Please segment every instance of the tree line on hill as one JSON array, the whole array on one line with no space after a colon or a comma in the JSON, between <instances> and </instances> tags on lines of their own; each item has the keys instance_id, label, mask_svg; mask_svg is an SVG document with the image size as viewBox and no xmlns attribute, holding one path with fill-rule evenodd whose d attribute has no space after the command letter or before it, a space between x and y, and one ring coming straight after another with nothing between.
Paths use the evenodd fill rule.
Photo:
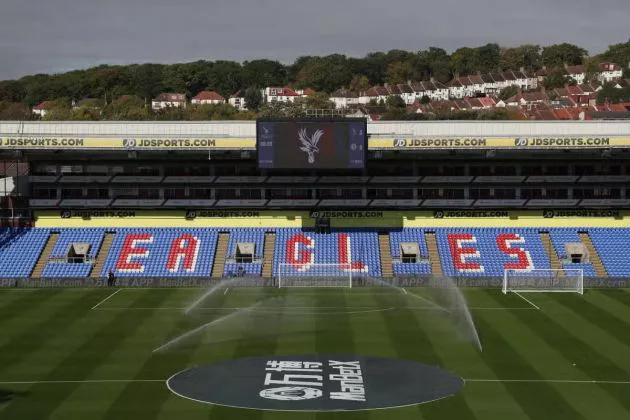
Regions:
<instances>
[{"instance_id":1,"label":"tree line on hill","mask_svg":"<svg viewBox=\"0 0 630 420\"><path fill-rule=\"evenodd\" d=\"M247 90L252 97L258 87L291 85L297 88L310 88L327 95L342 87L359 93L374 85L404 83L408 80L427 80L432 77L445 84L455 76L523 68L531 72L544 67L559 68L565 65L585 64L588 69L595 69L599 62L609 61L621 64L626 70L630 59L630 41L610 46L606 52L589 58L585 49L566 43L546 46L526 45L510 48L502 48L493 42L476 48L461 47L451 54L442 49L433 47L416 52L398 50L370 53L360 59L339 54L299 57L293 64L284 65L276 61L264 59L240 63L232 61L200 61L170 65L154 64L139 64L120 66L102 66L52 75L42 74L27 76L17 80L0 81L0 119L27 119L31 117L30 108L44 101L59 101L52 115L60 119L127 119L134 120L157 119L214 119L253 118L253 114L242 114L228 106L208 106L202 109L170 110L154 114L147 105L151 99L163 92L185 93L189 98L204 90L213 90L227 98L236 91ZM72 110L71 101L92 98L101 101L102 114L94 115L94 107L88 105ZM563 77L553 83L560 84L566 82ZM270 113L274 109L268 107L264 112ZM316 99L315 103L320 103L323 96Z\"/></svg>"}]
</instances>

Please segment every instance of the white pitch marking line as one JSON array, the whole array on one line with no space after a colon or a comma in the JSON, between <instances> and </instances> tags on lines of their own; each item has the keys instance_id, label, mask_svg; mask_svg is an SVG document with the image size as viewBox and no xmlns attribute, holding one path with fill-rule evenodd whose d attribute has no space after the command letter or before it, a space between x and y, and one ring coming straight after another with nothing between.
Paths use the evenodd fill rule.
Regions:
<instances>
[{"instance_id":1,"label":"white pitch marking line","mask_svg":"<svg viewBox=\"0 0 630 420\"><path fill-rule=\"evenodd\" d=\"M402 291L405 292L403 293L407 295L408 293L406 289L404 288L402 288Z\"/></svg>"},{"instance_id":2,"label":"white pitch marking line","mask_svg":"<svg viewBox=\"0 0 630 420\"><path fill-rule=\"evenodd\" d=\"M515 294L532 306L537 310L540 310L540 308L531 301L523 296L518 292L514 292Z\"/></svg>"},{"instance_id":3,"label":"white pitch marking line","mask_svg":"<svg viewBox=\"0 0 630 420\"><path fill-rule=\"evenodd\" d=\"M118 289L112 293L107 297L101 301L91 308L91 310L93 310L97 308L101 305L107 301L123 289Z\"/></svg>"},{"instance_id":4,"label":"white pitch marking line","mask_svg":"<svg viewBox=\"0 0 630 420\"><path fill-rule=\"evenodd\" d=\"M228 293L229 289L230 288L226 288L224 292L224 296L225 295Z\"/></svg>"},{"instance_id":5,"label":"white pitch marking line","mask_svg":"<svg viewBox=\"0 0 630 420\"><path fill-rule=\"evenodd\" d=\"M97 310L105 311L126 310L185 310L185 307L106 307L104 308L97 308ZM369 307L357 307L351 306L349 307L284 307L287 311L296 310L311 310L334 309L342 310L355 309L363 309L380 310L383 308ZM537 310L536 308L530 307L468 307L472 310L495 310L499 311L504 310ZM243 309L243 307L203 307L196 310L238 310ZM416 310L444 310L434 307L430 307L401 307L397 309ZM391 310L393 308L387 308L387 310Z\"/></svg>"},{"instance_id":6,"label":"white pitch marking line","mask_svg":"<svg viewBox=\"0 0 630 420\"><path fill-rule=\"evenodd\" d=\"M120 383L143 382L159 382L163 383L165 381L162 379L132 379L128 380L122 379L115 379L113 380L75 380L43 381L0 381L0 384L40 384L58 384L81 383Z\"/></svg>"},{"instance_id":7,"label":"white pitch marking line","mask_svg":"<svg viewBox=\"0 0 630 420\"><path fill-rule=\"evenodd\" d=\"M618 381L596 380L572 380L534 379L530 380L526 379L465 379L464 378L465 382L492 383L510 383L508 382L517 383L557 383L580 384L613 384L630 385L630 381Z\"/></svg>"},{"instance_id":8,"label":"white pitch marking line","mask_svg":"<svg viewBox=\"0 0 630 420\"><path fill-rule=\"evenodd\" d=\"M476 383L550 383L583 384L607 384L630 385L630 381L589 380L572 380L542 379L483 379L473 378L471 379L464 379L465 382ZM41 381L37 380L27 381L0 381L0 384L12 385L27 384L60 384L83 383L89 384L116 383L153 383L165 383L164 379L106 379L102 380L61 380Z\"/></svg>"}]
</instances>

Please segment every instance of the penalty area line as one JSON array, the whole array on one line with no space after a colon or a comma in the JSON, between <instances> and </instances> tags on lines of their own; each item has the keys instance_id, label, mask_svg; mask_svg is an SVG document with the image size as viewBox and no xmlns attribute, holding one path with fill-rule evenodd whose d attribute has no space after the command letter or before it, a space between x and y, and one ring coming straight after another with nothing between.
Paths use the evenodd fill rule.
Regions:
<instances>
[{"instance_id":1,"label":"penalty area line","mask_svg":"<svg viewBox=\"0 0 630 420\"><path fill-rule=\"evenodd\" d=\"M523 296L518 292L514 292L514 293L526 302L537 310L541 310L539 309L541 308L536 305L530 300Z\"/></svg>"},{"instance_id":2,"label":"penalty area line","mask_svg":"<svg viewBox=\"0 0 630 420\"><path fill-rule=\"evenodd\" d=\"M102 300L91 308L91 310L95 310L96 309L101 305L110 299L115 295L123 289L118 289L112 293L104 299Z\"/></svg>"}]
</instances>

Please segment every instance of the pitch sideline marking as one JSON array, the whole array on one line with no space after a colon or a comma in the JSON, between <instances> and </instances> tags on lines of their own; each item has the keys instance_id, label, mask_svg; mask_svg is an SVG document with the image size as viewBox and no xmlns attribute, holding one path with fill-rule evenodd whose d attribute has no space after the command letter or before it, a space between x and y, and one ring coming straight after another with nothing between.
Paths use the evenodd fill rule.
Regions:
<instances>
[{"instance_id":1,"label":"pitch sideline marking","mask_svg":"<svg viewBox=\"0 0 630 420\"><path fill-rule=\"evenodd\" d=\"M504 382L521 383L556 383L579 384L607 384L630 385L630 381L595 380L573 380L551 379L492 379L471 378L463 380L468 383L500 383ZM61 384L84 383L88 384L113 383L159 383L163 383L167 381L163 379L104 379L100 380L96 379L94 380L60 380L40 381L36 380L30 381L0 381L0 384L10 385L29 384Z\"/></svg>"},{"instance_id":2,"label":"pitch sideline marking","mask_svg":"<svg viewBox=\"0 0 630 420\"><path fill-rule=\"evenodd\" d=\"M228 293L229 289L229 287L225 289L224 294L225 295Z\"/></svg>"},{"instance_id":3,"label":"pitch sideline marking","mask_svg":"<svg viewBox=\"0 0 630 420\"><path fill-rule=\"evenodd\" d=\"M101 305L107 301L123 289L121 288L119 288L104 299L91 308L91 310L95 310L96 309Z\"/></svg>"},{"instance_id":4,"label":"pitch sideline marking","mask_svg":"<svg viewBox=\"0 0 630 420\"><path fill-rule=\"evenodd\" d=\"M526 302L532 306L537 310L541 310L539 309L541 308L536 305L530 300L521 295L519 292L514 292L514 293Z\"/></svg>"},{"instance_id":5,"label":"pitch sideline marking","mask_svg":"<svg viewBox=\"0 0 630 420\"><path fill-rule=\"evenodd\" d=\"M291 313L292 309L294 313L300 310L311 310L334 309L347 311L338 313L353 313L347 309L358 310L364 310L383 311L383 308L367 307L285 307L284 309ZM185 310L185 307L102 307L95 309L100 311L131 310L171 310L176 311ZM530 307L468 307L472 310L495 310L499 311L504 310L537 310L536 308ZM239 310L247 307L203 307L196 310L205 310L209 311L224 310L228 311L233 310ZM428 307L417 307L385 308L385 310L399 309L403 308L409 310L438 310L442 311L442 309L426 306ZM258 311L261 312L269 312L267 311Z\"/></svg>"}]
</instances>

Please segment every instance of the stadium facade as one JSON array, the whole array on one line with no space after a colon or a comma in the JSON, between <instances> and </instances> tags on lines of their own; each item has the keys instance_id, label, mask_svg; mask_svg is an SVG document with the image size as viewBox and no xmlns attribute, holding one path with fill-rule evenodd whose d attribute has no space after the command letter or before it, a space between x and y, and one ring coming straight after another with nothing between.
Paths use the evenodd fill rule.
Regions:
<instances>
[{"instance_id":1,"label":"stadium facade","mask_svg":"<svg viewBox=\"0 0 630 420\"><path fill-rule=\"evenodd\" d=\"M2 161L3 223L21 228L4 228L0 251L0 278L102 277L111 270L120 276L171 277L221 277L240 270L251 276L276 277L285 266L296 275L331 274L321 267L336 265L338 269L376 277L438 275L500 278L506 270L578 268L591 277L630 277L630 266L622 252L629 233L630 123L610 121L568 122L448 122L377 122L342 129L365 137L365 143L348 143L348 160L325 160L317 167L316 155L336 159L338 149L324 147L323 141L306 132L272 151L274 157L261 166L262 138L272 127L250 122L158 123L26 123L0 122L0 152ZM337 127L331 131L330 143L336 143Z\"/></svg>"}]
</instances>

